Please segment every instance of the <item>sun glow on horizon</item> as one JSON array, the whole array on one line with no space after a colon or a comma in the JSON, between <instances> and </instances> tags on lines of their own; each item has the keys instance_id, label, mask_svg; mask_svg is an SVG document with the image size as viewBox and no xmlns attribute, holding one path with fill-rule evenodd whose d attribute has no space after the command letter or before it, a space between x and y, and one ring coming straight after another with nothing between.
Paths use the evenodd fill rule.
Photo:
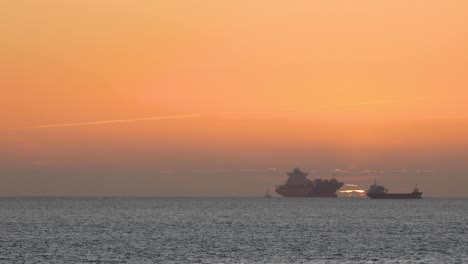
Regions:
<instances>
[{"instance_id":1,"label":"sun glow on horizon","mask_svg":"<svg viewBox=\"0 0 468 264\"><path fill-rule=\"evenodd\" d=\"M364 190L357 189L359 190L346 190L338 191L341 193L363 193L367 192Z\"/></svg>"}]
</instances>

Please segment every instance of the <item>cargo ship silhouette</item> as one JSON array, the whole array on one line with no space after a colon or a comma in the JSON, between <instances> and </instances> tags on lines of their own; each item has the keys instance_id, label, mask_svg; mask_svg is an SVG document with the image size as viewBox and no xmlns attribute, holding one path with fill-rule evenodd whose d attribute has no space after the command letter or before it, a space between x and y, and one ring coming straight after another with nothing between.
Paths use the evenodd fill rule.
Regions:
<instances>
[{"instance_id":1,"label":"cargo ship silhouette","mask_svg":"<svg viewBox=\"0 0 468 264\"><path fill-rule=\"evenodd\" d=\"M276 192L281 195L285 197L337 197L336 192L339 189L343 186L343 183L336 180L335 178L327 180L317 179L313 180L313 181L307 178L308 174L302 171L298 168L295 168L292 172L288 173L288 178L285 184L276 186Z\"/></svg>"},{"instance_id":2,"label":"cargo ship silhouette","mask_svg":"<svg viewBox=\"0 0 468 264\"><path fill-rule=\"evenodd\" d=\"M413 192L409 193L388 193L388 191L384 186L380 185L378 185L374 182L375 183L369 187L371 188L367 191L367 195L369 198L376 199L421 199L422 197L422 192L419 192L417 185L413 190Z\"/></svg>"}]
</instances>

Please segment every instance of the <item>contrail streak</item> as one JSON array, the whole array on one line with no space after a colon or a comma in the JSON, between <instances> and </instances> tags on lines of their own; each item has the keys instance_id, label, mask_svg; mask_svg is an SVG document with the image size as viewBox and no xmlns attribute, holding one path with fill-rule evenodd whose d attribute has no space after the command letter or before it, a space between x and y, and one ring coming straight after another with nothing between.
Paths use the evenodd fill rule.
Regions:
<instances>
[{"instance_id":1,"label":"contrail streak","mask_svg":"<svg viewBox=\"0 0 468 264\"><path fill-rule=\"evenodd\" d=\"M344 107L353 106L370 105L383 104L398 103L413 102L417 101L421 101L423 99L401 99L399 100L391 100L375 101L363 102L357 103L343 104L327 105L319 106L319 108L327 108Z\"/></svg>"},{"instance_id":2,"label":"contrail streak","mask_svg":"<svg viewBox=\"0 0 468 264\"><path fill-rule=\"evenodd\" d=\"M32 129L49 128L64 127L83 126L96 125L118 123L134 122L143 121L150 121L172 119L182 119L189 118L202 117L202 114L191 114L189 115L180 115L166 116L152 117L142 118L126 119L110 120L87 122L70 123L56 124L44 125L25 127L18 129ZM299 110L310 109L331 108L350 107L355 106L384 104L414 102L424 100L422 99L399 99L397 100L385 100L377 101L361 102L345 104L321 105L306 107L282 108L281 111ZM239 113L234 111L232 112L223 112L214 115L216 116L221 116Z\"/></svg>"},{"instance_id":3,"label":"contrail streak","mask_svg":"<svg viewBox=\"0 0 468 264\"><path fill-rule=\"evenodd\" d=\"M307 107L299 107L284 109L285 110L293 110L310 109L331 108L351 107L355 106L372 105L386 104L399 103L404 103L420 101L425 100L421 98L416 98L414 99L405 99L387 100L375 101L361 102L345 104L340 104L322 105Z\"/></svg>"},{"instance_id":4,"label":"contrail streak","mask_svg":"<svg viewBox=\"0 0 468 264\"><path fill-rule=\"evenodd\" d=\"M166 120L168 119L180 119L200 117L202 115L198 114L192 114L190 115L177 115L169 116L149 117L145 118L123 119L113 120L97 121L89 122L71 123L57 124L45 125L26 127L23 128L27 129L51 128L62 127L85 126L94 125L108 124L119 123L133 122L144 121Z\"/></svg>"}]
</instances>

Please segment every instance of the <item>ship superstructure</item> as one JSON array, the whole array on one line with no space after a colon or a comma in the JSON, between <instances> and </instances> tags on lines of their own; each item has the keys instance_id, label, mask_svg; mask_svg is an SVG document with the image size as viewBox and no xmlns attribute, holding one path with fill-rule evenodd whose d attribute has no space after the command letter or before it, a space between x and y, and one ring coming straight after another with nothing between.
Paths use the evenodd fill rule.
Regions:
<instances>
[{"instance_id":1,"label":"ship superstructure","mask_svg":"<svg viewBox=\"0 0 468 264\"><path fill-rule=\"evenodd\" d=\"M285 197L337 197L336 192L339 189L343 186L343 183L336 180L335 178L331 179L324 179L326 180L319 179L311 180L307 178L309 174L300 170L299 168L295 168L292 172L288 173L288 178L283 185L276 186L276 192L281 195Z\"/></svg>"}]
</instances>

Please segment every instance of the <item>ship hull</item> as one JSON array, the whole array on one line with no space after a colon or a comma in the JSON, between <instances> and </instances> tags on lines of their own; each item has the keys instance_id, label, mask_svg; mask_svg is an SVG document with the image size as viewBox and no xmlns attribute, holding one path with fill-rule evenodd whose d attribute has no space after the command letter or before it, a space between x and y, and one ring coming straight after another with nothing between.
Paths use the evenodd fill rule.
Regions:
<instances>
[{"instance_id":1,"label":"ship hull","mask_svg":"<svg viewBox=\"0 0 468 264\"><path fill-rule=\"evenodd\" d=\"M416 193L396 193L392 194L388 193L367 193L367 196L372 199L421 199L422 193L420 192Z\"/></svg>"},{"instance_id":2,"label":"ship hull","mask_svg":"<svg viewBox=\"0 0 468 264\"><path fill-rule=\"evenodd\" d=\"M287 194L279 194L282 195L284 197L289 198L294 197L299 198L297 197L312 198L321 198L319 197L326 198L337 198L337 197L336 193L330 194L313 194L315 193L309 194L304 195L302 194L289 193Z\"/></svg>"}]
</instances>

